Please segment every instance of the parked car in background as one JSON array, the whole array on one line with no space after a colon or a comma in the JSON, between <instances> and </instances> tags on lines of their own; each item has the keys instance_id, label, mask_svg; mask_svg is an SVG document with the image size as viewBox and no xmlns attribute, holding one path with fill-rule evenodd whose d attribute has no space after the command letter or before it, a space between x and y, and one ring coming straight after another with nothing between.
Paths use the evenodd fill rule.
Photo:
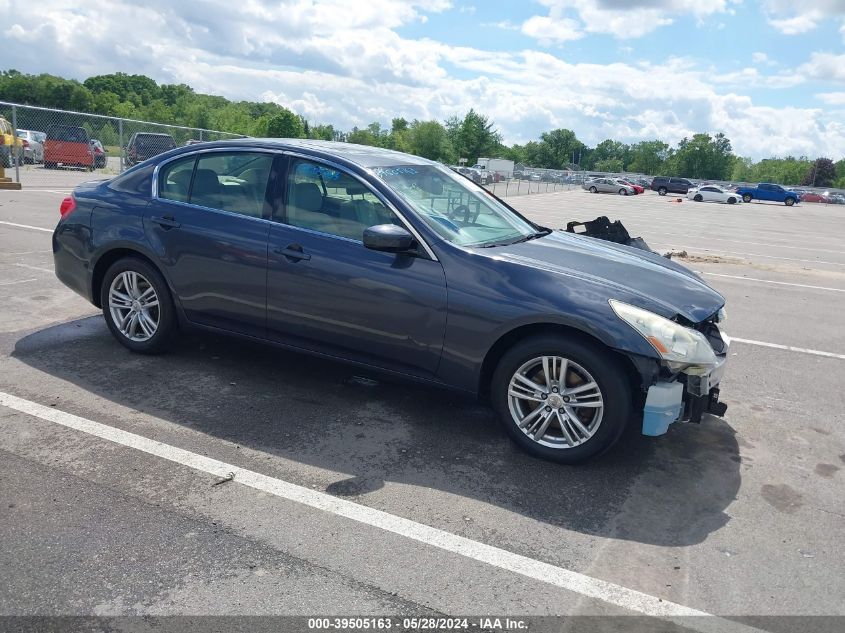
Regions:
<instances>
[{"instance_id":1,"label":"parked car in background","mask_svg":"<svg viewBox=\"0 0 845 633\"><path fill-rule=\"evenodd\" d=\"M90 141L88 133L83 127L62 125L50 125L47 130L44 148L44 169L54 169L61 165L65 167L79 167L89 169L94 169L94 156L90 146Z\"/></svg>"},{"instance_id":2,"label":"parked car in background","mask_svg":"<svg viewBox=\"0 0 845 633\"><path fill-rule=\"evenodd\" d=\"M792 206L800 201L799 194L778 184L766 183L761 183L754 187L738 187L736 193L742 197L743 201L747 203L755 200L781 202L788 206Z\"/></svg>"},{"instance_id":3,"label":"parked car in background","mask_svg":"<svg viewBox=\"0 0 845 633\"><path fill-rule=\"evenodd\" d=\"M736 193L722 188L716 185L705 185L688 190L687 198L698 202L716 202L730 204L741 203L741 197Z\"/></svg>"},{"instance_id":4,"label":"parked car in background","mask_svg":"<svg viewBox=\"0 0 845 633\"><path fill-rule=\"evenodd\" d=\"M39 164L44 162L44 144L46 137L46 133L29 130L19 129L16 135L23 140L24 162L31 164Z\"/></svg>"},{"instance_id":5,"label":"parked car in background","mask_svg":"<svg viewBox=\"0 0 845 633\"><path fill-rule=\"evenodd\" d=\"M520 447L538 457L565 463L581 462L606 450L634 423L647 435L663 435L674 420L700 421L703 412L725 413L718 392L729 354L729 339L721 333L725 299L688 268L658 254L536 225L500 200L438 163L398 152L315 140L240 139L172 151L109 180L82 183L60 204L60 218L51 239L57 278L101 309L105 322L118 343L136 353L153 354L170 348L180 327L195 327L237 335L438 385L490 401L507 433Z\"/></svg>"},{"instance_id":6,"label":"parked car in background","mask_svg":"<svg viewBox=\"0 0 845 633\"><path fill-rule=\"evenodd\" d=\"M829 195L829 200L831 204L841 204L839 205L845 204L845 194L838 193L834 193Z\"/></svg>"},{"instance_id":7,"label":"parked car in background","mask_svg":"<svg viewBox=\"0 0 845 633\"><path fill-rule=\"evenodd\" d=\"M830 202L829 198L822 194L815 192L811 192L807 191L799 194L801 202L828 203Z\"/></svg>"},{"instance_id":8,"label":"parked car in background","mask_svg":"<svg viewBox=\"0 0 845 633\"><path fill-rule=\"evenodd\" d=\"M10 122L4 118L0 116L0 142L3 142L0 146L0 161L4 167L12 167L15 163L20 164L24 162L24 143L23 139L16 136Z\"/></svg>"},{"instance_id":9,"label":"parked car in background","mask_svg":"<svg viewBox=\"0 0 845 633\"><path fill-rule=\"evenodd\" d=\"M170 134L142 132L137 132L132 135L126 148L126 161L128 165L134 165L141 162L172 149L176 148L176 142Z\"/></svg>"},{"instance_id":10,"label":"parked car in background","mask_svg":"<svg viewBox=\"0 0 845 633\"><path fill-rule=\"evenodd\" d=\"M204 141L196 139L189 139L182 145L187 147L188 146L203 143Z\"/></svg>"},{"instance_id":11,"label":"parked car in background","mask_svg":"<svg viewBox=\"0 0 845 633\"><path fill-rule=\"evenodd\" d=\"M645 191L644 187L628 179L621 178L617 181L623 184L629 186L633 188L635 194L641 194Z\"/></svg>"},{"instance_id":12,"label":"parked car in background","mask_svg":"<svg viewBox=\"0 0 845 633\"><path fill-rule=\"evenodd\" d=\"M94 167L98 169L105 168L107 163L107 156L105 148L98 139L91 139L89 143L94 156Z\"/></svg>"},{"instance_id":13,"label":"parked car in background","mask_svg":"<svg viewBox=\"0 0 845 633\"><path fill-rule=\"evenodd\" d=\"M651 190L656 191L661 195L665 195L668 193L675 193L684 194L688 193L689 189L695 186L690 180L684 178L666 177L655 177L650 184Z\"/></svg>"},{"instance_id":14,"label":"parked car in background","mask_svg":"<svg viewBox=\"0 0 845 633\"><path fill-rule=\"evenodd\" d=\"M624 184L613 178L596 178L583 182L582 188L592 193L615 193L621 195L635 195L634 189L629 185Z\"/></svg>"}]
</instances>

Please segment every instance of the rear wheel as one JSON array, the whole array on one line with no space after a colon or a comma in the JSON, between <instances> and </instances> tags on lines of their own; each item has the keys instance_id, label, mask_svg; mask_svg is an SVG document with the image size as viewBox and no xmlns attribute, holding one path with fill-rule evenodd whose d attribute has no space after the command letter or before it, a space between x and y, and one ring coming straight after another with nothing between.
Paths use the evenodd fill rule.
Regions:
<instances>
[{"instance_id":1,"label":"rear wheel","mask_svg":"<svg viewBox=\"0 0 845 633\"><path fill-rule=\"evenodd\" d=\"M667 190L665 187L662 187L658 188L658 194L662 196L665 196L667 192Z\"/></svg>"},{"instance_id":2,"label":"rear wheel","mask_svg":"<svg viewBox=\"0 0 845 633\"><path fill-rule=\"evenodd\" d=\"M527 339L517 344L504 355L496 369L492 384L493 405L510 438L527 452L538 457L561 463L577 463L599 454L614 444L622 433L631 414L631 394L629 382L619 362L608 352L595 345L559 336L540 336Z\"/></svg>"},{"instance_id":3,"label":"rear wheel","mask_svg":"<svg viewBox=\"0 0 845 633\"><path fill-rule=\"evenodd\" d=\"M168 287L160 272L146 261L132 257L119 260L110 267L104 276L100 296L103 313L110 331L120 343L132 351L147 354L162 353L169 345L177 327L175 311Z\"/></svg>"},{"instance_id":4,"label":"rear wheel","mask_svg":"<svg viewBox=\"0 0 845 633\"><path fill-rule=\"evenodd\" d=\"M786 206L793 206L795 203L795 199L790 197L788 198L786 198L785 201Z\"/></svg>"},{"instance_id":5,"label":"rear wheel","mask_svg":"<svg viewBox=\"0 0 845 633\"><path fill-rule=\"evenodd\" d=\"M703 200L703 198L701 194L696 194L693 199L697 202L702 202Z\"/></svg>"},{"instance_id":6,"label":"rear wheel","mask_svg":"<svg viewBox=\"0 0 845 633\"><path fill-rule=\"evenodd\" d=\"M749 194L743 194L742 198L745 203L748 203L752 200L752 196Z\"/></svg>"},{"instance_id":7,"label":"rear wheel","mask_svg":"<svg viewBox=\"0 0 845 633\"><path fill-rule=\"evenodd\" d=\"M623 195L627 196L628 195L628 191L626 189L622 188L618 191L619 195Z\"/></svg>"},{"instance_id":8,"label":"rear wheel","mask_svg":"<svg viewBox=\"0 0 845 633\"><path fill-rule=\"evenodd\" d=\"M598 192L597 188L595 186L591 186L589 189L590 192L595 194L596 193Z\"/></svg>"}]
</instances>

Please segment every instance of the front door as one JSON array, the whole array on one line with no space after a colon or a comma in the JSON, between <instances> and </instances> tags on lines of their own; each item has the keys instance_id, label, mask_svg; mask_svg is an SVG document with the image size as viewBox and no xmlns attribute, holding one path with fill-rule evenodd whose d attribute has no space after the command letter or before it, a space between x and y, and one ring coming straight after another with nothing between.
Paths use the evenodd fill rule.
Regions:
<instances>
[{"instance_id":1,"label":"front door","mask_svg":"<svg viewBox=\"0 0 845 633\"><path fill-rule=\"evenodd\" d=\"M173 287L188 320L196 323L261 337L266 336L266 298L267 242L270 229L270 206L266 193L273 172L274 154L257 152L221 152L193 154L167 163L159 171L157 197L153 198L144 215L145 231Z\"/></svg>"},{"instance_id":2,"label":"front door","mask_svg":"<svg viewBox=\"0 0 845 633\"><path fill-rule=\"evenodd\" d=\"M403 223L372 190L348 173L317 162L293 159L288 170L284 209L270 231L268 261L268 331L271 338L284 343L416 375L429 376L436 371L440 357L446 321L446 283L442 266L422 250L415 254L394 254L370 250L363 246L362 237L365 228L376 224Z\"/></svg>"}]
</instances>

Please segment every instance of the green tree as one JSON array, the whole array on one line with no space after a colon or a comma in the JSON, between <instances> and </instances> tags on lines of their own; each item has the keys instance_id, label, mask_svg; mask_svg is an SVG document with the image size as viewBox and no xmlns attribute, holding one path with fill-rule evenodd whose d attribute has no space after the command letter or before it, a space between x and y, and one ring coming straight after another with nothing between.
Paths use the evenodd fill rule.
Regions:
<instances>
[{"instance_id":1,"label":"green tree","mask_svg":"<svg viewBox=\"0 0 845 633\"><path fill-rule=\"evenodd\" d=\"M564 169L571 163L577 163L586 148L584 144L578 140L574 132L568 129L556 129L549 132L542 133L540 142L536 148L531 149L534 156L528 156L531 166L558 169Z\"/></svg>"},{"instance_id":2,"label":"green tree","mask_svg":"<svg viewBox=\"0 0 845 633\"><path fill-rule=\"evenodd\" d=\"M652 175L660 174L663 165L669 154L669 145L663 141L657 140L643 141L630 146L630 160L626 167L628 171Z\"/></svg>"},{"instance_id":3,"label":"green tree","mask_svg":"<svg viewBox=\"0 0 845 633\"><path fill-rule=\"evenodd\" d=\"M454 152L446 128L437 121L418 121L414 120L407 131L407 146L404 150L422 157L446 163L451 163L455 161Z\"/></svg>"},{"instance_id":4,"label":"green tree","mask_svg":"<svg viewBox=\"0 0 845 633\"><path fill-rule=\"evenodd\" d=\"M300 138L304 137L304 128L301 119L295 114L289 110L285 110L270 117L267 121L266 133L267 137L276 138Z\"/></svg>"},{"instance_id":5,"label":"green tree","mask_svg":"<svg viewBox=\"0 0 845 633\"><path fill-rule=\"evenodd\" d=\"M733 165L733 156L730 141L720 132L714 138L705 133L694 134L691 139L685 138L678 144L678 149L667 160L667 165L672 175L704 179L728 179Z\"/></svg>"},{"instance_id":6,"label":"green tree","mask_svg":"<svg viewBox=\"0 0 845 633\"><path fill-rule=\"evenodd\" d=\"M501 136L494 128L494 124L486 117L477 113L472 108L462 120L452 117L446 121L445 126L449 140L458 158L465 158L470 165L475 164L479 157L492 154L500 146Z\"/></svg>"}]
</instances>

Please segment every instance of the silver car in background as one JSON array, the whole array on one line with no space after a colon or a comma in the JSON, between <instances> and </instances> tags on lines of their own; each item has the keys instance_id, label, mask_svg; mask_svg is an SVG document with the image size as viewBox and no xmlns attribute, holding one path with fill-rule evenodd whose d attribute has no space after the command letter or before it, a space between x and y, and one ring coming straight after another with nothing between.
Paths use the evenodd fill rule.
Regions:
<instances>
[{"instance_id":1,"label":"silver car in background","mask_svg":"<svg viewBox=\"0 0 845 633\"><path fill-rule=\"evenodd\" d=\"M621 183L613 178L594 178L586 181L582 184L582 188L593 193L615 193L621 195L634 195L635 191L632 187Z\"/></svg>"},{"instance_id":2,"label":"silver car in background","mask_svg":"<svg viewBox=\"0 0 845 633\"><path fill-rule=\"evenodd\" d=\"M25 141L24 146L24 162L32 164L44 162L44 144L46 140L46 133L28 130L20 129L17 132L17 136Z\"/></svg>"}]
</instances>

